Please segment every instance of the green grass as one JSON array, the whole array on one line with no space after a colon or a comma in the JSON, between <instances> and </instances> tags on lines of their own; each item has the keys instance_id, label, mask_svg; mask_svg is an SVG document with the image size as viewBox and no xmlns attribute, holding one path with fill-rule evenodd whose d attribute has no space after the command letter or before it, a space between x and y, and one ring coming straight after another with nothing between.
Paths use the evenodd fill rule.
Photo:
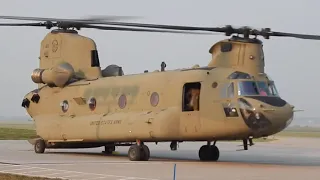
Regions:
<instances>
[{"instance_id":1,"label":"green grass","mask_svg":"<svg viewBox=\"0 0 320 180\"><path fill-rule=\"evenodd\" d=\"M0 123L0 128L5 128L20 129L24 129L31 130L35 129L35 128L34 124L12 124L14 123L10 124Z\"/></svg>"},{"instance_id":2,"label":"green grass","mask_svg":"<svg viewBox=\"0 0 320 180\"><path fill-rule=\"evenodd\" d=\"M24 129L6 128L0 128L0 140L27 140L36 137L36 131L31 129Z\"/></svg>"},{"instance_id":3,"label":"green grass","mask_svg":"<svg viewBox=\"0 0 320 180\"><path fill-rule=\"evenodd\" d=\"M62 179L54 178L50 178L36 177L32 177L17 175L10 174L0 173L0 179L3 180L60 180Z\"/></svg>"}]
</instances>

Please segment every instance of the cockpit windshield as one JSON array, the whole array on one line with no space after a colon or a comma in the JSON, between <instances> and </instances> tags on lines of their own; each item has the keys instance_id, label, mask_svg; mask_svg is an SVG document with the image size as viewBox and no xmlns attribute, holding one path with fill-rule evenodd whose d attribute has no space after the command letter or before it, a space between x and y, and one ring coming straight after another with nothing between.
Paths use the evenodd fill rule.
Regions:
<instances>
[{"instance_id":1,"label":"cockpit windshield","mask_svg":"<svg viewBox=\"0 0 320 180\"><path fill-rule=\"evenodd\" d=\"M275 85L274 81L270 81L268 86L269 88L270 93L274 96L279 96L278 91Z\"/></svg>"},{"instance_id":2,"label":"cockpit windshield","mask_svg":"<svg viewBox=\"0 0 320 180\"><path fill-rule=\"evenodd\" d=\"M244 96L249 95L259 95L259 93L257 85L255 81L241 81L239 82L238 83L238 95Z\"/></svg>"},{"instance_id":3,"label":"cockpit windshield","mask_svg":"<svg viewBox=\"0 0 320 180\"><path fill-rule=\"evenodd\" d=\"M242 81L238 82L238 95L243 96L257 95L264 96L278 96L278 94L277 90L273 81L265 82L267 81Z\"/></svg>"}]
</instances>

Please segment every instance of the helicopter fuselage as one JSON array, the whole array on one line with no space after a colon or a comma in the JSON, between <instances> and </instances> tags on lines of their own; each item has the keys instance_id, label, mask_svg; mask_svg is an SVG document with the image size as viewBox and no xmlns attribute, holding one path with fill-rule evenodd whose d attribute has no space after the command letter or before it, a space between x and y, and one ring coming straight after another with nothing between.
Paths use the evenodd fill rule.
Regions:
<instances>
[{"instance_id":1,"label":"helicopter fuselage","mask_svg":"<svg viewBox=\"0 0 320 180\"><path fill-rule=\"evenodd\" d=\"M271 93L263 95L252 92L248 93L255 83L259 89L259 82L268 82L265 77L256 77L252 79L233 79L229 76L236 71L232 68L204 67L200 68L185 69L161 72L153 72L133 75L102 77L95 80L83 80L71 83L64 87L51 87L46 85L26 95L25 99L31 100L27 109L30 115L35 121L37 133L40 137L49 142L134 142L138 140L145 142L178 141L203 141L244 139L251 136L255 138L272 135L284 129L292 119L293 114L292 107L279 97L277 93ZM33 101L35 95L38 97L37 101ZM193 105L189 105L193 97ZM192 89L197 91L189 91Z\"/></svg>"},{"instance_id":2,"label":"helicopter fuselage","mask_svg":"<svg viewBox=\"0 0 320 180\"><path fill-rule=\"evenodd\" d=\"M28 17L1 16L2 19L31 20L46 21L39 23L9 24L0 24L4 26L40 26L48 28L57 27L46 35L41 42L39 61L39 68L34 70L31 77L34 83L38 84L38 89L27 94L23 100L22 104L35 122L38 136L34 143L35 153L44 153L45 148L80 148L105 146L105 153L110 154L122 143L129 145L128 158L133 161L148 160L150 156L150 151L144 142L150 142L171 141L171 150L176 150L177 141L208 141L199 150L199 159L206 161L218 161L220 153L215 141L222 140L243 140L244 150L248 150L248 141L253 145L252 139L272 135L281 131L289 125L293 118L293 106L289 104L279 96L274 83L265 73L265 59L262 41L256 37L261 36L268 39L272 36L319 40L320 36L272 31L269 27L259 30L248 27L236 28L230 25L223 27L201 27L115 22L103 21L104 18L92 19L67 19ZM133 75L123 75L122 67L113 64L101 70L97 47L94 40L77 33L82 28L91 28L103 30L130 31L172 33L205 34L200 31L213 32L221 32L233 37L214 43L209 50L212 58L206 67L165 71L165 62L161 66L161 72L144 73ZM124 26L126 27L113 27L109 25Z\"/></svg>"}]
</instances>

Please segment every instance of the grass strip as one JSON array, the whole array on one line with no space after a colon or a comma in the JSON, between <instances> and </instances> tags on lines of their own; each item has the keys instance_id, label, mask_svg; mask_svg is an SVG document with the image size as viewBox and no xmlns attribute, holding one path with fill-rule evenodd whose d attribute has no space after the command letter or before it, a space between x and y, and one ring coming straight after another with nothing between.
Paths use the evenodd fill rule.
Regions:
<instances>
[{"instance_id":1,"label":"grass strip","mask_svg":"<svg viewBox=\"0 0 320 180\"><path fill-rule=\"evenodd\" d=\"M3 180L61 180L63 179L56 178L52 178L36 177L32 177L19 175L11 174L4 173L0 173L0 179Z\"/></svg>"},{"instance_id":2,"label":"grass strip","mask_svg":"<svg viewBox=\"0 0 320 180\"><path fill-rule=\"evenodd\" d=\"M6 128L0 128L0 140L26 140L37 137L36 136L36 132L35 130L25 129Z\"/></svg>"}]
</instances>

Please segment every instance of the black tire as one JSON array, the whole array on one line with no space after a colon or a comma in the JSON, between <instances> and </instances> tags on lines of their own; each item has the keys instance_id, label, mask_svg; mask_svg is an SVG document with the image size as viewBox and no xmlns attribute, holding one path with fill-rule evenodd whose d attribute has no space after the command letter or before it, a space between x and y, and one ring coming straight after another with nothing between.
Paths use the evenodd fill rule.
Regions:
<instances>
[{"instance_id":1,"label":"black tire","mask_svg":"<svg viewBox=\"0 0 320 180\"><path fill-rule=\"evenodd\" d=\"M150 157L150 150L149 150L148 146L144 145L141 145L141 161L148 161Z\"/></svg>"},{"instance_id":2,"label":"black tire","mask_svg":"<svg viewBox=\"0 0 320 180\"><path fill-rule=\"evenodd\" d=\"M210 156L210 150L208 145L204 145L199 149L199 153L198 154L201 161L206 161L210 160L209 154Z\"/></svg>"},{"instance_id":3,"label":"black tire","mask_svg":"<svg viewBox=\"0 0 320 180\"><path fill-rule=\"evenodd\" d=\"M201 161L217 161L219 158L220 153L218 148L214 145L208 146L209 145L204 145L200 148L199 153L199 157Z\"/></svg>"},{"instance_id":4,"label":"black tire","mask_svg":"<svg viewBox=\"0 0 320 180\"><path fill-rule=\"evenodd\" d=\"M139 146L137 145L134 145L130 146L130 147L128 151L128 157L130 161L140 161L141 157L141 156L143 152L141 149L143 149Z\"/></svg>"},{"instance_id":5,"label":"black tire","mask_svg":"<svg viewBox=\"0 0 320 180\"><path fill-rule=\"evenodd\" d=\"M219 159L220 153L218 147L214 145L213 145L211 146L210 147L210 160L213 161L217 161Z\"/></svg>"},{"instance_id":6,"label":"black tire","mask_svg":"<svg viewBox=\"0 0 320 180\"><path fill-rule=\"evenodd\" d=\"M36 153L44 153L46 146L44 140L40 139L38 140L36 140L34 147L35 154Z\"/></svg>"}]
</instances>

